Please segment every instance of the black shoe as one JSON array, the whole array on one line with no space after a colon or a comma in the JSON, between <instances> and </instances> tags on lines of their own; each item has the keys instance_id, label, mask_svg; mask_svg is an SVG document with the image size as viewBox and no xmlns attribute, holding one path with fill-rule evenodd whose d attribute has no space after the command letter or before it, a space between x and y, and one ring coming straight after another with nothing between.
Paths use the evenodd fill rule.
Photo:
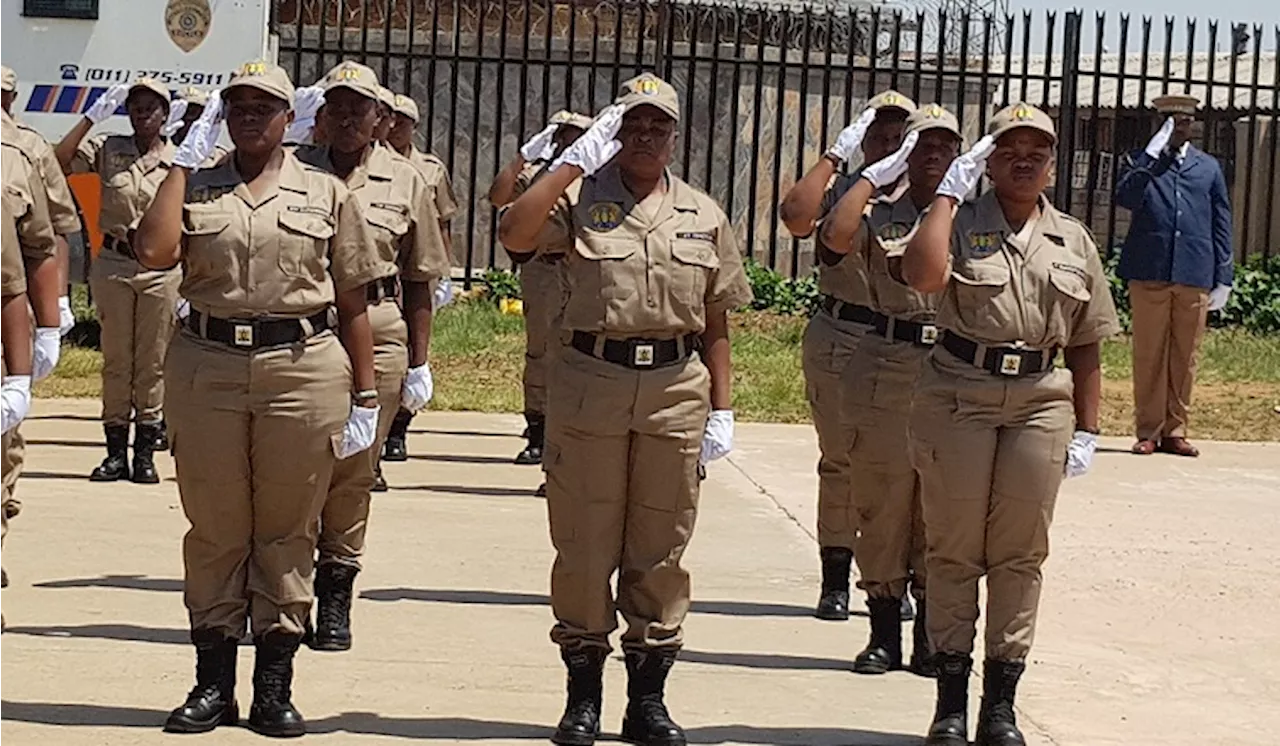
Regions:
<instances>
[{"instance_id":1,"label":"black shoe","mask_svg":"<svg viewBox=\"0 0 1280 746\"><path fill-rule=\"evenodd\" d=\"M637 652L627 652L625 657L628 675L628 703L622 724L621 735L622 740L645 746L686 746L687 740L684 730L672 720L664 702L664 691L667 675L678 654L678 650L670 648L658 648Z\"/></svg>"},{"instance_id":2,"label":"black shoe","mask_svg":"<svg viewBox=\"0 0 1280 746\"><path fill-rule=\"evenodd\" d=\"M545 415L534 412L526 412L525 415L528 426L526 430L528 443L525 449L516 456L515 461L516 465L536 465L541 464L545 437Z\"/></svg>"},{"instance_id":3,"label":"black shoe","mask_svg":"<svg viewBox=\"0 0 1280 746\"><path fill-rule=\"evenodd\" d=\"M937 674L936 663L929 644L927 633L927 606L924 598L918 598L916 616L913 626L913 647L908 670L917 675L928 678L936 678Z\"/></svg>"},{"instance_id":4,"label":"black shoe","mask_svg":"<svg viewBox=\"0 0 1280 746\"><path fill-rule=\"evenodd\" d=\"M283 738L303 736L306 731L305 720L291 702L294 657L299 646L299 638L281 633L270 633L255 640L256 653L253 677L254 696L248 720L249 727L260 735Z\"/></svg>"},{"instance_id":5,"label":"black shoe","mask_svg":"<svg viewBox=\"0 0 1280 746\"><path fill-rule=\"evenodd\" d=\"M936 689L937 693L934 719L925 742L925 746L968 746L967 731L968 684L972 661L969 655L954 653L938 653L935 657L938 670Z\"/></svg>"},{"instance_id":6,"label":"black shoe","mask_svg":"<svg viewBox=\"0 0 1280 746\"><path fill-rule=\"evenodd\" d=\"M547 486L545 482L542 482L535 492L535 496L545 498L547 494Z\"/></svg>"},{"instance_id":7,"label":"black shoe","mask_svg":"<svg viewBox=\"0 0 1280 746\"><path fill-rule=\"evenodd\" d=\"M394 418L383 449L383 460L393 462L403 462L408 460L407 451L407 439L408 429L414 414L404 409L400 409Z\"/></svg>"},{"instance_id":8,"label":"black shoe","mask_svg":"<svg viewBox=\"0 0 1280 746\"><path fill-rule=\"evenodd\" d=\"M999 661L988 659L984 666L984 689L974 746L1026 746L1026 741L1017 726L1014 708L1018 681L1025 670L1024 662Z\"/></svg>"},{"instance_id":9,"label":"black shoe","mask_svg":"<svg viewBox=\"0 0 1280 746\"><path fill-rule=\"evenodd\" d=\"M104 425L107 448L107 456L101 464L93 470L90 476L90 481L97 482L112 482L130 478L128 459L128 448L129 426L125 425Z\"/></svg>"},{"instance_id":10,"label":"black shoe","mask_svg":"<svg viewBox=\"0 0 1280 746\"><path fill-rule=\"evenodd\" d=\"M375 467L375 478L374 483L371 489L371 492L387 492L389 488L382 472L380 464Z\"/></svg>"},{"instance_id":11,"label":"black shoe","mask_svg":"<svg viewBox=\"0 0 1280 746\"><path fill-rule=\"evenodd\" d=\"M153 455L154 447L159 435L159 426L155 424L145 424L139 423L136 427L134 439L134 454L131 481L138 484L158 484L160 479L154 464Z\"/></svg>"},{"instance_id":12,"label":"black shoe","mask_svg":"<svg viewBox=\"0 0 1280 746\"><path fill-rule=\"evenodd\" d=\"M343 651L351 649L352 639L350 617L354 583L358 570L352 566L329 562L316 566L315 592L317 600L317 609L315 630L308 644L314 651Z\"/></svg>"},{"instance_id":13,"label":"black shoe","mask_svg":"<svg viewBox=\"0 0 1280 746\"><path fill-rule=\"evenodd\" d=\"M174 733L202 733L211 731L220 725L235 725L240 717L234 693L236 678L237 640L225 637L222 633L214 630L201 629L191 632L197 656L196 683L183 705L172 711L164 724L164 731Z\"/></svg>"},{"instance_id":14,"label":"black shoe","mask_svg":"<svg viewBox=\"0 0 1280 746\"><path fill-rule=\"evenodd\" d=\"M905 593L900 602L900 622L912 621L915 617L915 612L911 603L910 593Z\"/></svg>"},{"instance_id":15,"label":"black shoe","mask_svg":"<svg viewBox=\"0 0 1280 746\"><path fill-rule=\"evenodd\" d=\"M868 599L867 603L870 613L871 635L867 647L855 657L854 672L862 674L882 674L902 668L900 605L899 599L889 598Z\"/></svg>"},{"instance_id":16,"label":"black shoe","mask_svg":"<svg viewBox=\"0 0 1280 746\"><path fill-rule=\"evenodd\" d=\"M602 685L603 669L608 653L607 649L591 647L570 651L562 649L561 654L567 669L567 700L564 712L550 741L561 746L593 746L600 733L600 716L602 708Z\"/></svg>"},{"instance_id":17,"label":"black shoe","mask_svg":"<svg viewBox=\"0 0 1280 746\"><path fill-rule=\"evenodd\" d=\"M158 426L158 431L153 448L154 452L167 452L170 448L170 444L167 435L167 423L162 419Z\"/></svg>"},{"instance_id":18,"label":"black shoe","mask_svg":"<svg viewBox=\"0 0 1280 746\"><path fill-rule=\"evenodd\" d=\"M821 595L815 611L815 616L820 619L831 621L847 621L850 615L849 608L849 583L853 554L850 549L839 547L823 547L820 551L822 570L822 584Z\"/></svg>"}]
</instances>

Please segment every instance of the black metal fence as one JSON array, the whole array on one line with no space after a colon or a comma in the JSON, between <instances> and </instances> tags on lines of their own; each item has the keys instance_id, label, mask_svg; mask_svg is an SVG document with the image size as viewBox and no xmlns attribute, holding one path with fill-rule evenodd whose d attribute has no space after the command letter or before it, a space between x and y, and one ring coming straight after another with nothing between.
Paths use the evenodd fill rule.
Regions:
<instances>
[{"instance_id":1,"label":"black metal fence","mask_svg":"<svg viewBox=\"0 0 1280 746\"><path fill-rule=\"evenodd\" d=\"M1277 139L1280 128L1280 28L1184 24L1071 12L1001 17L928 15L881 8L783 7L634 0L276 0L272 10L281 62L300 85L310 84L341 59L358 59L377 70L388 87L416 98L422 111L421 144L446 160L463 210L454 223L455 246L469 282L475 273L507 261L494 240L496 216L484 195L492 178L557 108L593 113L611 101L621 80L650 69L672 82L682 96L683 115L674 171L718 200L732 219L750 256L792 276L811 270L812 244L789 235L777 216L781 198L874 93L892 87L921 102L939 101L957 113L971 141L994 110L1018 99L1044 107L1057 120L1061 143L1053 201L1089 224L1110 255L1128 230L1128 215L1112 201L1119 157L1145 142L1161 121L1149 101L1165 92L1190 92L1205 102L1197 144L1222 162L1234 203L1238 256L1280 254L1280 198L1276 192L1280 160Z\"/></svg>"}]
</instances>

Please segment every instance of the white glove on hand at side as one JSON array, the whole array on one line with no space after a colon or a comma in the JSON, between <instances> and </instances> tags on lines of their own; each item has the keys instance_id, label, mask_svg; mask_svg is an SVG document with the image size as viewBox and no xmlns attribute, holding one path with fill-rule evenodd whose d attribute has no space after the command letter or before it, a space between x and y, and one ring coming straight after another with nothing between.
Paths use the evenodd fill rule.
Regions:
<instances>
[{"instance_id":1,"label":"white glove on hand at side","mask_svg":"<svg viewBox=\"0 0 1280 746\"><path fill-rule=\"evenodd\" d=\"M59 311L59 331L61 336L64 337L73 329L76 323L69 296L61 296L58 301Z\"/></svg>"},{"instance_id":2,"label":"white glove on hand at side","mask_svg":"<svg viewBox=\"0 0 1280 746\"><path fill-rule=\"evenodd\" d=\"M705 464L727 456L732 450L733 444L734 422L734 414L732 410L713 410L709 416L701 448L701 462Z\"/></svg>"},{"instance_id":3,"label":"white glove on hand at side","mask_svg":"<svg viewBox=\"0 0 1280 746\"><path fill-rule=\"evenodd\" d=\"M1226 285L1218 285L1210 292L1209 296L1208 311L1219 311L1225 308L1229 300L1232 290L1232 286Z\"/></svg>"},{"instance_id":4,"label":"white glove on hand at side","mask_svg":"<svg viewBox=\"0 0 1280 746\"><path fill-rule=\"evenodd\" d=\"M1170 141L1174 128L1174 121L1172 117L1168 117L1159 130L1153 136L1145 148L1145 152L1153 158L1158 158Z\"/></svg>"},{"instance_id":5,"label":"white glove on hand at side","mask_svg":"<svg viewBox=\"0 0 1280 746\"><path fill-rule=\"evenodd\" d=\"M554 155L554 136L559 126L552 123L524 143L520 149L521 155L526 162L531 162L541 160L548 160Z\"/></svg>"},{"instance_id":6,"label":"white glove on hand at side","mask_svg":"<svg viewBox=\"0 0 1280 746\"><path fill-rule=\"evenodd\" d=\"M861 177L866 179L878 188L882 188L897 181L907 170L909 157L919 137L919 133L911 132L905 138L899 149L894 153L862 170Z\"/></svg>"},{"instance_id":7,"label":"white glove on hand at side","mask_svg":"<svg viewBox=\"0 0 1280 746\"><path fill-rule=\"evenodd\" d=\"M94 125L98 124L113 116L117 109L125 102L128 97L130 86L123 84L118 84L110 88L105 92L86 110L85 115Z\"/></svg>"},{"instance_id":8,"label":"white glove on hand at side","mask_svg":"<svg viewBox=\"0 0 1280 746\"><path fill-rule=\"evenodd\" d=\"M547 170L552 171L562 165L572 165L581 168L586 176L592 175L609 162L623 147L616 137L621 128L624 107L620 105L612 105L603 111L592 126L576 141L565 149Z\"/></svg>"},{"instance_id":9,"label":"white glove on hand at side","mask_svg":"<svg viewBox=\"0 0 1280 746\"><path fill-rule=\"evenodd\" d=\"M170 108L168 117L165 124L161 127L161 134L166 137L170 137L176 133L181 127L183 123L183 118L190 104L185 100L180 99L170 102Z\"/></svg>"},{"instance_id":10,"label":"white glove on hand at side","mask_svg":"<svg viewBox=\"0 0 1280 746\"><path fill-rule=\"evenodd\" d=\"M995 148L995 139L988 135L979 140L971 150L956 158L948 169L936 192L939 195L950 196L962 203L978 184L984 172L986 160Z\"/></svg>"},{"instance_id":11,"label":"white glove on hand at side","mask_svg":"<svg viewBox=\"0 0 1280 746\"><path fill-rule=\"evenodd\" d=\"M434 310L438 310L449 304L453 299L453 290L450 278L446 277L442 277L437 283L433 295L433 306Z\"/></svg>"},{"instance_id":12,"label":"white glove on hand at side","mask_svg":"<svg viewBox=\"0 0 1280 746\"><path fill-rule=\"evenodd\" d=\"M176 151L173 161L174 165L196 170L214 153L222 128L222 104L220 91L215 91L210 96L204 112L191 126L185 138Z\"/></svg>"},{"instance_id":13,"label":"white glove on hand at side","mask_svg":"<svg viewBox=\"0 0 1280 746\"><path fill-rule=\"evenodd\" d=\"M56 367L60 358L61 333L59 328L50 328L42 327L36 329L33 353L33 381L40 381L49 375Z\"/></svg>"},{"instance_id":14,"label":"white glove on hand at side","mask_svg":"<svg viewBox=\"0 0 1280 746\"><path fill-rule=\"evenodd\" d=\"M1068 447L1067 458L1065 469L1065 477L1070 478L1084 475L1089 471L1097 446L1097 435L1084 431L1076 431Z\"/></svg>"},{"instance_id":15,"label":"white glove on hand at side","mask_svg":"<svg viewBox=\"0 0 1280 746\"><path fill-rule=\"evenodd\" d=\"M428 363L421 366L409 368L402 389L401 405L407 410L415 413L427 406L433 395L434 388L432 375Z\"/></svg>"},{"instance_id":16,"label":"white glove on hand at side","mask_svg":"<svg viewBox=\"0 0 1280 746\"><path fill-rule=\"evenodd\" d=\"M335 446L335 454L339 460L345 459L371 447L375 439L380 408L379 406L370 407L354 406L344 427L340 444Z\"/></svg>"},{"instance_id":17,"label":"white glove on hand at side","mask_svg":"<svg viewBox=\"0 0 1280 746\"><path fill-rule=\"evenodd\" d=\"M842 162L848 162L859 147L867 131L876 118L877 110L873 108L868 108L852 123L839 133L835 142L827 152L828 155L832 156Z\"/></svg>"},{"instance_id":18,"label":"white glove on hand at side","mask_svg":"<svg viewBox=\"0 0 1280 746\"><path fill-rule=\"evenodd\" d=\"M3 433L7 433L21 422L29 413L31 402L31 378L27 376L8 376L3 378L0 394L2 401L2 427Z\"/></svg>"},{"instance_id":19,"label":"white glove on hand at side","mask_svg":"<svg viewBox=\"0 0 1280 746\"><path fill-rule=\"evenodd\" d=\"M174 315L180 321L184 321L190 316L190 304L188 300L183 297L179 296L175 302Z\"/></svg>"}]
</instances>

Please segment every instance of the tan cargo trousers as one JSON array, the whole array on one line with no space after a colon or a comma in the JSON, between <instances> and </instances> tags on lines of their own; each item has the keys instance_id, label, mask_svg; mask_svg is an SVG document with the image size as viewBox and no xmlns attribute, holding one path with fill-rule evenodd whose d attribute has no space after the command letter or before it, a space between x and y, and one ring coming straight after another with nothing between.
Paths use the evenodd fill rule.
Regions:
<instances>
[{"instance_id":1,"label":"tan cargo trousers","mask_svg":"<svg viewBox=\"0 0 1280 746\"><path fill-rule=\"evenodd\" d=\"M617 628L617 611L628 624L622 639L623 649L682 646L682 625L690 605L690 576L679 563L695 526L700 485L698 470L702 440L710 405L710 375L697 354L681 364L656 370L632 371L566 347L558 354L550 400L549 425L544 465L547 475L547 499L551 537L557 553L551 575L551 603L557 621L550 638L568 651L586 646L610 649L609 635ZM616 596L610 584L616 571L618 577Z\"/></svg>"},{"instance_id":2,"label":"tan cargo trousers","mask_svg":"<svg viewBox=\"0 0 1280 746\"><path fill-rule=\"evenodd\" d=\"M978 581L987 576L986 658L1018 662L1027 656L1033 640L1042 582L1041 567L1049 553L1049 531L1074 423L1071 373L1064 369L1022 379L997 378L936 348L924 365L909 425L913 459L921 477L928 550L927 625L934 651L969 654L973 651L978 609Z\"/></svg>"},{"instance_id":3,"label":"tan cargo trousers","mask_svg":"<svg viewBox=\"0 0 1280 746\"><path fill-rule=\"evenodd\" d=\"M184 539L185 599L192 629L213 629L238 639L250 621L255 637L275 631L301 636L313 599L313 575L318 526L335 461L333 449L351 409L351 366L338 338L330 331L289 347L246 353L199 339L185 331L176 336L166 362L166 406L182 504L191 526Z\"/></svg>"},{"instance_id":4,"label":"tan cargo trousers","mask_svg":"<svg viewBox=\"0 0 1280 746\"><path fill-rule=\"evenodd\" d=\"M1133 377L1135 404L1135 428L1138 439L1158 441L1163 437L1186 437L1188 417L1197 364L1197 353L1205 331L1208 305L1208 292L1200 288L1169 283L1133 281L1129 283L1132 313Z\"/></svg>"},{"instance_id":5,"label":"tan cargo trousers","mask_svg":"<svg viewBox=\"0 0 1280 746\"><path fill-rule=\"evenodd\" d=\"M547 410L547 389L548 375L553 364L554 348L558 346L558 324L565 301L565 291L559 259L536 257L520 265L522 292L526 334L526 349L523 373L524 411L545 414Z\"/></svg>"}]
</instances>

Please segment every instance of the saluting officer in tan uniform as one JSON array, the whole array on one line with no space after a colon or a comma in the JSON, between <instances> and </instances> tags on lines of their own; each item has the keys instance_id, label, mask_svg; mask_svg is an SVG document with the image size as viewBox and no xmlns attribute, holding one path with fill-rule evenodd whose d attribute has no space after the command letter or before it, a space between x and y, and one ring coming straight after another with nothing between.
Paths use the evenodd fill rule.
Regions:
<instances>
[{"instance_id":1,"label":"saluting officer in tan uniform","mask_svg":"<svg viewBox=\"0 0 1280 746\"><path fill-rule=\"evenodd\" d=\"M160 481L151 454L162 436L163 360L174 326L174 310L181 273L176 270L152 271L141 266L136 258L132 234L170 168L175 147L160 133L169 113L169 90L156 80L141 79L129 86L115 86L102 95L56 147L57 157L66 173L96 172L102 180L102 200L99 221L104 236L102 249L91 268L90 283L100 323L103 358L103 420L109 455L89 477L95 481L130 480L151 485ZM134 135L101 135L85 140L90 130L113 114L123 97ZM133 463L128 462L129 422L136 421Z\"/></svg>"},{"instance_id":2,"label":"saluting officer in tan uniform","mask_svg":"<svg viewBox=\"0 0 1280 746\"><path fill-rule=\"evenodd\" d=\"M928 104L909 116L905 142L896 153L863 168L858 183L848 191L820 226L822 245L866 267L871 304L875 312L871 331L866 333L844 371L842 381L842 417L850 432L851 485L860 528L854 551L860 574L859 587L866 592L871 624L871 641L853 662L856 673L879 674L902 667L900 604L909 587L918 604L910 670L921 675L932 676L925 620L925 541L919 479L909 460L908 423L914 389L923 361L938 338L934 318L938 296L912 290L890 276L886 251L900 249L924 209L932 203L937 187L959 150L962 139L957 118L938 104ZM891 193L876 197L877 191L895 184Z\"/></svg>"},{"instance_id":3,"label":"saluting officer in tan uniform","mask_svg":"<svg viewBox=\"0 0 1280 746\"><path fill-rule=\"evenodd\" d=\"M1061 480L1087 471L1095 449L1101 383L1100 343L1120 330L1107 281L1092 235L1083 225L1053 207L1042 195L1053 175L1057 141L1052 119L1036 108L1020 102L998 112L988 124L988 136L953 162L937 191L938 195L901 259L901 275L920 293L942 293L935 322L944 332L924 366L917 388L910 423L913 462L920 472L928 547L928 629L938 668L937 708L926 744L937 746L967 745L967 687L977 619L980 578L987 576L985 687L975 742L984 746L1018 746L1025 743L1014 718L1016 687L1032 642L1054 506ZM982 175L984 163L993 189L970 203L964 201ZM1059 351L1065 351L1065 369L1054 366Z\"/></svg>"},{"instance_id":4,"label":"saluting officer in tan uniform","mask_svg":"<svg viewBox=\"0 0 1280 746\"><path fill-rule=\"evenodd\" d=\"M167 403L182 503L191 527L184 540L185 599L197 654L197 683L184 704L170 715L165 730L200 733L236 721L235 680L237 642L249 626L255 640L254 695L248 726L268 736L297 736L305 732L305 721L291 703L293 663L312 603L312 573L319 520L336 460L373 445L378 413L371 330L367 313L367 285L385 274L385 264L375 250L359 199L332 175L303 164L283 148L283 133L291 118L293 87L283 69L265 62L244 64L223 92L226 102L211 103L173 159L174 165L136 234L139 257L149 267L184 266L182 293L193 309L167 356ZM219 166L189 174L211 154L222 106L235 150Z\"/></svg>"},{"instance_id":5,"label":"saluting officer in tan uniform","mask_svg":"<svg viewBox=\"0 0 1280 746\"><path fill-rule=\"evenodd\" d=\"M351 647L350 616L354 580L361 566L377 460L382 442L403 399L407 408L417 411L428 403L433 389L427 358L432 320L431 283L446 275L451 265L442 245L435 239L438 228L434 202L422 175L405 159L372 137L383 117L379 114L377 77L371 68L348 61L332 69L324 78L326 128L330 135L330 145L302 148L296 153L300 161L341 177L360 202L384 268L379 280L369 286L369 317L373 332L375 371L381 411L374 447L337 463L321 520L316 587L318 606L315 632L309 644L316 650L345 650ZM402 291L404 311L398 302Z\"/></svg>"},{"instance_id":6,"label":"saluting officer in tan uniform","mask_svg":"<svg viewBox=\"0 0 1280 746\"><path fill-rule=\"evenodd\" d=\"M512 261L519 266L525 325L526 345L523 383L527 446L516 456L515 463L524 465L541 464L545 439L548 374L554 357L553 350L560 343L551 339L557 336L565 299L565 284L562 271L562 256L554 253L536 255L509 251ZM491 204L499 208L519 197L544 172L547 165L592 125L592 118L561 110L552 116L548 125L523 145L515 157L495 178L488 195ZM545 484L537 494L545 495Z\"/></svg>"},{"instance_id":7,"label":"saluting officer in tan uniform","mask_svg":"<svg viewBox=\"0 0 1280 746\"><path fill-rule=\"evenodd\" d=\"M422 173L434 201L439 221L436 240L442 247L452 266L453 250L451 235L451 222L459 210L446 165L435 155L419 150L413 142L414 131L420 119L418 106L411 97L395 94L393 102L394 121L385 139L392 149L409 160ZM407 431L414 414L402 407L394 419L384 447L383 460L403 462L407 460ZM452 291L448 273L438 281L435 291L437 305L442 305L442 296L450 296Z\"/></svg>"},{"instance_id":8,"label":"saluting officer in tan uniform","mask_svg":"<svg viewBox=\"0 0 1280 746\"><path fill-rule=\"evenodd\" d=\"M178 90L171 107L176 107L178 102L183 102L183 108L178 129L170 137L175 146L182 144L190 128L202 115L209 101L209 93L193 86L186 86ZM210 159L211 165L221 161L229 151L220 144L216 144ZM173 116L171 111L171 121Z\"/></svg>"},{"instance_id":9,"label":"saluting officer in tan uniform","mask_svg":"<svg viewBox=\"0 0 1280 746\"><path fill-rule=\"evenodd\" d=\"M680 113L676 90L649 73L625 82L617 101L505 212L499 236L510 252L565 253L569 293L563 328L570 345L557 357L550 397L545 465L551 537L557 553L551 580L552 608L558 622L551 631L568 669L568 703L553 740L561 744L592 744L599 731L603 669L619 610L629 626L622 638L628 675L628 704L622 727L622 739L641 744L680 746L686 742L683 730L671 720L664 702L665 680L683 642L682 624L690 603L689 573L679 565L697 514L700 464L728 454L732 444L731 373L727 313L751 300L734 231L723 211L709 198L669 172ZM619 575L616 597L610 586L615 571Z\"/></svg>"},{"instance_id":10,"label":"saluting officer in tan uniform","mask_svg":"<svg viewBox=\"0 0 1280 746\"><path fill-rule=\"evenodd\" d=\"M820 619L841 621L849 619L849 582L857 530L857 513L852 501L848 456L848 433L840 422L840 379L843 370L873 318L865 264L854 258L839 257L823 247L819 236L816 247L822 307L807 326L801 349L806 389L819 446L818 536L822 566L822 588L815 614ZM780 213L790 232L799 238L811 235L816 224L857 181L858 173L846 174L841 171L860 147L866 164L873 163L894 152L901 145L907 116L916 109L912 100L891 89L872 97L863 113L839 134L835 144L785 196Z\"/></svg>"}]
</instances>

